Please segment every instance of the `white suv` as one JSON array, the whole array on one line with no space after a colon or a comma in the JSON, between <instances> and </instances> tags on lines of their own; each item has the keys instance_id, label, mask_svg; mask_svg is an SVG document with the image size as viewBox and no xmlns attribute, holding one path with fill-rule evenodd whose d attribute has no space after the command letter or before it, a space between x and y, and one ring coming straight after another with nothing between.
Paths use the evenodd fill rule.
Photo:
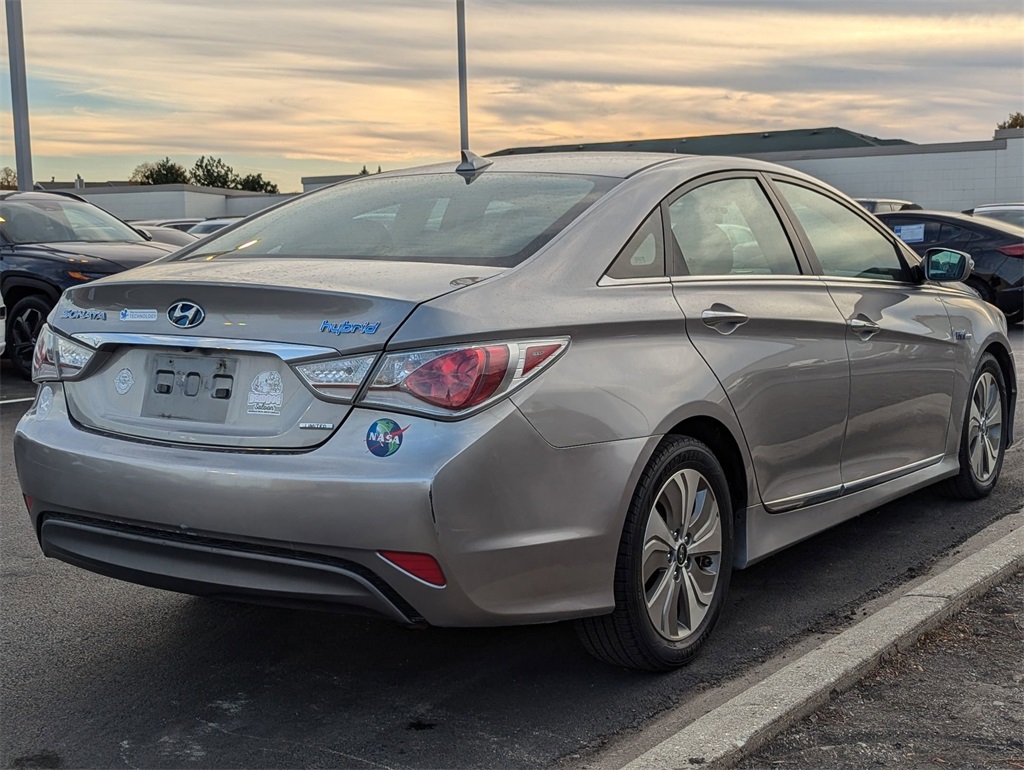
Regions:
<instances>
[{"instance_id":1,"label":"white suv","mask_svg":"<svg viewBox=\"0 0 1024 770\"><path fill-rule=\"evenodd\" d=\"M993 219L1020 227L1024 227L1024 203L1005 203L1001 204L987 204L974 208L972 212L973 216L981 216Z\"/></svg>"}]
</instances>

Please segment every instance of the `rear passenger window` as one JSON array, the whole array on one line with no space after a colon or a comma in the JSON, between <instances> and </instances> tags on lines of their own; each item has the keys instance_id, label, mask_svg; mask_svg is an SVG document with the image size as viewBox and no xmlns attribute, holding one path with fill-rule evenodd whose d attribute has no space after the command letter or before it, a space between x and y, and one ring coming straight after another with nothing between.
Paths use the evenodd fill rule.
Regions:
<instances>
[{"instance_id":1,"label":"rear passenger window","mask_svg":"<svg viewBox=\"0 0 1024 770\"><path fill-rule=\"evenodd\" d=\"M934 243L940 241L940 227L939 223L910 218L894 218L886 219L886 222L900 239L912 246L917 244Z\"/></svg>"},{"instance_id":2,"label":"rear passenger window","mask_svg":"<svg viewBox=\"0 0 1024 770\"><path fill-rule=\"evenodd\" d=\"M694 276L744 275L795 275L800 273L794 252L775 211L757 180L747 178L716 181L689 191L667 206L678 274Z\"/></svg>"},{"instance_id":3,"label":"rear passenger window","mask_svg":"<svg viewBox=\"0 0 1024 770\"><path fill-rule=\"evenodd\" d=\"M789 204L806 234L826 276L866 278L894 281L904 280L905 273L894 244L862 218L838 202L819 192L795 184L779 181L778 188Z\"/></svg>"},{"instance_id":4,"label":"rear passenger window","mask_svg":"<svg viewBox=\"0 0 1024 770\"><path fill-rule=\"evenodd\" d=\"M625 246L608 271L608 276L617 279L625 279L664 276L664 256L662 220L660 209L656 209L645 221Z\"/></svg>"}]
</instances>

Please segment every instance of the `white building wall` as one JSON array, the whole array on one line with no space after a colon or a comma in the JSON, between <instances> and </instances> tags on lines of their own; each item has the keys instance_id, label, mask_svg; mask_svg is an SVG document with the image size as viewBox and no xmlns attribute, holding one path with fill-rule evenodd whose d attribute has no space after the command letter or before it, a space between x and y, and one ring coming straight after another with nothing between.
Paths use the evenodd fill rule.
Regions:
<instances>
[{"instance_id":1,"label":"white building wall","mask_svg":"<svg viewBox=\"0 0 1024 770\"><path fill-rule=\"evenodd\" d=\"M297 193L286 193L284 194L267 194L248 196L229 197L225 199L225 216L245 216L294 197Z\"/></svg>"},{"instance_id":2,"label":"white building wall","mask_svg":"<svg viewBox=\"0 0 1024 770\"><path fill-rule=\"evenodd\" d=\"M998 131L996 140L952 145L893 146L847 151L847 157L837 157L842 151L807 153L795 158L790 154L764 154L757 157L791 167L819 178L853 197L890 198L910 200L928 209L960 211L986 203L1024 201L1024 130Z\"/></svg>"},{"instance_id":3,"label":"white building wall","mask_svg":"<svg viewBox=\"0 0 1024 770\"><path fill-rule=\"evenodd\" d=\"M94 189L86 188L75 193L124 220L188 217L209 217L224 216L225 196L214 192L210 193L190 190L145 190L138 188L130 188L120 191L116 188L104 188Z\"/></svg>"}]
</instances>

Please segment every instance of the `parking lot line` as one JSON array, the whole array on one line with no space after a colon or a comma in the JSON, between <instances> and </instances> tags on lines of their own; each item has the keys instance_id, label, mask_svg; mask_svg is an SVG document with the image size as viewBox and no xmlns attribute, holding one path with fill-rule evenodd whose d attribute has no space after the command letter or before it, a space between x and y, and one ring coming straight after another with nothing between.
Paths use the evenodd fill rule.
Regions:
<instances>
[{"instance_id":1,"label":"parking lot line","mask_svg":"<svg viewBox=\"0 0 1024 770\"><path fill-rule=\"evenodd\" d=\"M14 399L0 400L0 405L33 401L35 398L33 395L32 397L16 398Z\"/></svg>"}]
</instances>

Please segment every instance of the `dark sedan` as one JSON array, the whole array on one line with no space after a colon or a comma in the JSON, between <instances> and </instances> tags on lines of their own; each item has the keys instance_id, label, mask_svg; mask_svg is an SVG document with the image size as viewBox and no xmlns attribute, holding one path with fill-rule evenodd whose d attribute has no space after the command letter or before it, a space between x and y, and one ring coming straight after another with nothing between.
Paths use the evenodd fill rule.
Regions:
<instances>
[{"instance_id":1,"label":"dark sedan","mask_svg":"<svg viewBox=\"0 0 1024 770\"><path fill-rule=\"evenodd\" d=\"M7 353L16 372L26 378L30 377L32 353L40 329L64 289L150 262L175 250L176 246L152 242L146 236L102 209L73 195L49 192L9 192L0 194L0 287L8 309L6 333Z\"/></svg>"},{"instance_id":2,"label":"dark sedan","mask_svg":"<svg viewBox=\"0 0 1024 770\"><path fill-rule=\"evenodd\" d=\"M917 211L901 211L876 215L905 242L918 253L922 255L929 249L938 247L962 251L972 255L975 265L967 282L982 298L1001 309L1010 323L1020 322L1024 317L1024 229L1011 224L947 212Z\"/></svg>"}]
</instances>

